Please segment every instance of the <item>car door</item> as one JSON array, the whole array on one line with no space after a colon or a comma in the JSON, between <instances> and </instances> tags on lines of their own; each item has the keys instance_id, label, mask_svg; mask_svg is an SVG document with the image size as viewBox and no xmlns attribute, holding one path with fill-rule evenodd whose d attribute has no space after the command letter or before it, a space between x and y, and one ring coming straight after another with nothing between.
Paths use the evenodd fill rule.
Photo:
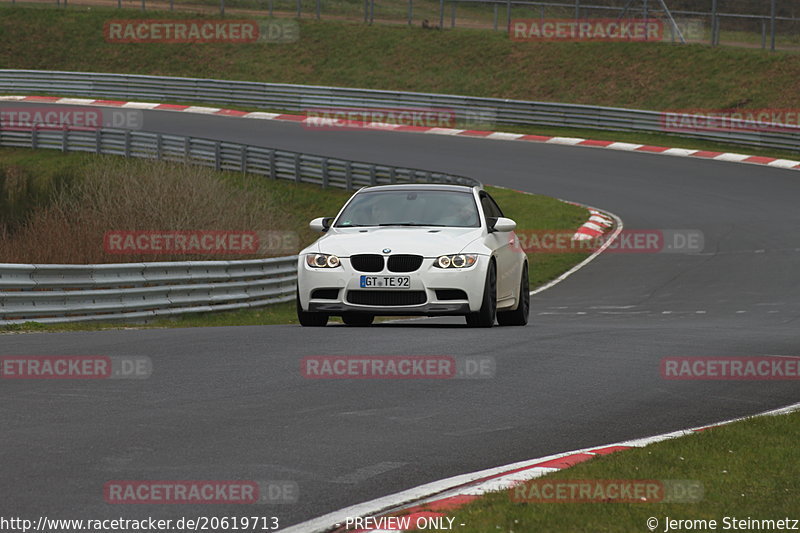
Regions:
<instances>
[{"instance_id":1,"label":"car door","mask_svg":"<svg viewBox=\"0 0 800 533\"><path fill-rule=\"evenodd\" d=\"M512 246L513 240L510 232L501 232L495 231L488 234L486 240L487 246L493 250L497 265L497 296L498 302L504 299L512 297L517 288L519 282L517 270L517 255ZM492 217L496 218L504 216L500 208L491 196L485 191L480 192L481 207L486 218Z\"/></svg>"}]
</instances>

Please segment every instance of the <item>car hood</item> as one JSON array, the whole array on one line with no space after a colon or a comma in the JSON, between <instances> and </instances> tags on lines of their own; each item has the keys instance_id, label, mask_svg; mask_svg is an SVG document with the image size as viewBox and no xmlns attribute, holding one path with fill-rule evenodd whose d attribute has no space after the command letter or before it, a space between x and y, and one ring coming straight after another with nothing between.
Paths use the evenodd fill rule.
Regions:
<instances>
[{"instance_id":1,"label":"car hood","mask_svg":"<svg viewBox=\"0 0 800 533\"><path fill-rule=\"evenodd\" d=\"M310 249L316 251L347 257L356 254L382 254L384 249L390 249L392 254L414 254L429 257L462 252L469 243L481 237L483 228L394 227L354 228L331 228L327 234L319 239Z\"/></svg>"}]
</instances>

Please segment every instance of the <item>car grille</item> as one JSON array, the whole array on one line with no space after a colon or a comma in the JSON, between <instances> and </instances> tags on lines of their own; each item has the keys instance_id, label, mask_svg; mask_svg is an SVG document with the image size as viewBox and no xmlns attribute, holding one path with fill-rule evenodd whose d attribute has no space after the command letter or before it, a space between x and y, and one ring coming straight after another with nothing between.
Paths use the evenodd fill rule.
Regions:
<instances>
[{"instance_id":1,"label":"car grille","mask_svg":"<svg viewBox=\"0 0 800 533\"><path fill-rule=\"evenodd\" d=\"M355 304L377 306L404 306L424 304L426 301L426 295L425 291L395 291L387 290L383 291L379 290L352 290L347 292L347 299L349 303Z\"/></svg>"},{"instance_id":2,"label":"car grille","mask_svg":"<svg viewBox=\"0 0 800 533\"><path fill-rule=\"evenodd\" d=\"M388 269L392 272L400 273L415 272L421 265L424 257L417 255L396 254L389 257L388 262Z\"/></svg>"},{"instance_id":3,"label":"car grille","mask_svg":"<svg viewBox=\"0 0 800 533\"><path fill-rule=\"evenodd\" d=\"M384 260L383 256L376 254L361 254L351 256L350 261L353 268L358 271L365 272L379 272L383 270L384 264Z\"/></svg>"}]
</instances>

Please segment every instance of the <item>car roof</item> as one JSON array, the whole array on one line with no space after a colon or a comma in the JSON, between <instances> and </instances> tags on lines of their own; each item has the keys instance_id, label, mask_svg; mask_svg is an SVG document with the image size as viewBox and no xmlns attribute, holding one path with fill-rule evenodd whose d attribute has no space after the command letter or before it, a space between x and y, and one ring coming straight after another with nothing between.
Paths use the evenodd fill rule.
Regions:
<instances>
[{"instance_id":1,"label":"car roof","mask_svg":"<svg viewBox=\"0 0 800 533\"><path fill-rule=\"evenodd\" d=\"M426 184L420 183L418 184L398 184L371 186L365 187L359 190L358 193L367 192L392 191L395 190L401 191L422 190L433 190L459 192L470 192L474 189L479 187L467 185L453 184Z\"/></svg>"}]
</instances>

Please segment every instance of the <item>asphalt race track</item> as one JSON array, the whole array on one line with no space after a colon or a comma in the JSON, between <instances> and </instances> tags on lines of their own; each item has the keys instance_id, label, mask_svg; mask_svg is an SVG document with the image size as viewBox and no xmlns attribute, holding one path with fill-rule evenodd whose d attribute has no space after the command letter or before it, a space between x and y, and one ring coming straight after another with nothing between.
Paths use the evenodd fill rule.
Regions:
<instances>
[{"instance_id":1,"label":"asphalt race track","mask_svg":"<svg viewBox=\"0 0 800 533\"><path fill-rule=\"evenodd\" d=\"M574 200L610 211L623 218L626 229L693 229L703 231L706 249L700 254L604 254L564 282L532 299L531 324L525 328L466 329L462 319L423 320L364 328L283 326L0 335L0 355L147 355L153 360L153 376L148 380L9 381L0 382L2 499L18 516L68 518L277 515L284 526L437 479L576 448L650 435L755 413L800 401L797 381L667 381L660 376L660 359L671 356L800 355L800 172L758 166L587 148L406 133L312 131L293 123L145 111L145 130L197 136L468 175L492 184ZM300 503L270 506L107 505L102 498L106 480L147 480L282 479L299 483ZM300 374L300 358L312 355L490 355L496 358L496 377L482 380L308 380Z\"/></svg>"}]
</instances>

